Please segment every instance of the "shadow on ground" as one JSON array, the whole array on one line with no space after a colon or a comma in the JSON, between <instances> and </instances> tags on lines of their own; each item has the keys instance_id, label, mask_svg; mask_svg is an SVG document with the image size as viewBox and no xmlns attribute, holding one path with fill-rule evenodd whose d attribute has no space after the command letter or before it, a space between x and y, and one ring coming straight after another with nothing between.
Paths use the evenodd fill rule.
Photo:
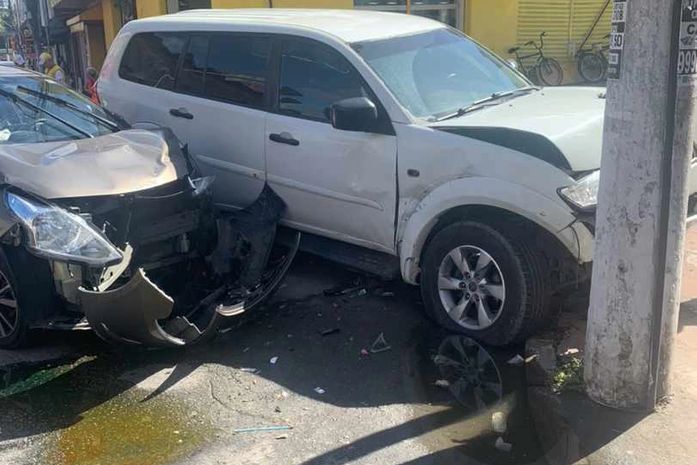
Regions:
<instances>
[{"instance_id":1,"label":"shadow on ground","mask_svg":"<svg viewBox=\"0 0 697 465\"><path fill-rule=\"evenodd\" d=\"M525 348L487 349L464 337L446 333L423 317L418 290L396 283L384 283L336 269L334 265L304 255L295 265L284 295L241 326L232 329L209 344L176 351L127 350L120 347L108 347L88 334L76 336L81 348L78 354L51 364L5 369L0 394L0 441L7 442L66 429L85 420L87 412L97 409L168 367L171 371L156 387L134 401L145 405L185 382L191 374L202 367L225 367L235 369L224 375L232 377L258 370L257 375L295 394L347 409L409 404L415 410L411 419L337 446L302 462L306 465L350 463L385 448L416 438L430 453L405 462L411 465L484 463L488 464L571 463L621 434L642 418L638 415L618 415L611 410L588 406L588 401L578 393L557 397L544 385L530 386L526 364L513 365L507 362ZM558 411L567 408L577 409L590 427L581 441L559 419ZM371 345L381 333L390 349L371 354ZM216 381L210 377L211 403L232 404L236 401L215 397ZM302 292L297 289L308 275L320 277ZM119 426L129 428L127 419Z\"/></svg>"}]
</instances>

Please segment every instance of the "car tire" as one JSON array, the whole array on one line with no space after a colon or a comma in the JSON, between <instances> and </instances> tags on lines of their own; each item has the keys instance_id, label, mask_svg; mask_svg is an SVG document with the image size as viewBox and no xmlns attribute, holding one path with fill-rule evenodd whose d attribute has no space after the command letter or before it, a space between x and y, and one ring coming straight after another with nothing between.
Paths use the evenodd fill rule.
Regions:
<instances>
[{"instance_id":1,"label":"car tire","mask_svg":"<svg viewBox=\"0 0 697 465\"><path fill-rule=\"evenodd\" d=\"M27 345L29 330L38 320L41 315L48 314L52 309L54 304L51 289L52 282L48 265L45 261L31 255L22 248L16 247L0 248L0 318L3 328L0 332L0 349L15 349ZM14 301L14 310L12 304L7 305L8 301Z\"/></svg>"},{"instance_id":2,"label":"car tire","mask_svg":"<svg viewBox=\"0 0 697 465\"><path fill-rule=\"evenodd\" d=\"M536 253L530 242L520 237L502 233L503 227L496 228L476 221L464 221L452 224L438 231L429 242L423 255L421 281L422 295L427 311L436 322L447 329L466 335L490 345L503 346L519 342L529 336L542 323L548 304L550 283L544 272L544 264L540 253Z\"/></svg>"}]
</instances>

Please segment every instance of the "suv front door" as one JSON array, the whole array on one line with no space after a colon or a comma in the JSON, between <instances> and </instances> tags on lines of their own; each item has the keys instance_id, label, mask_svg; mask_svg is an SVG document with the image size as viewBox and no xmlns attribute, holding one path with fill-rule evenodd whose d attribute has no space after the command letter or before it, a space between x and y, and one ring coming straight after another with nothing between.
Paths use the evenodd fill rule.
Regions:
<instances>
[{"instance_id":1,"label":"suv front door","mask_svg":"<svg viewBox=\"0 0 697 465\"><path fill-rule=\"evenodd\" d=\"M335 129L330 122L329 109L332 103L352 97L368 97L377 105L385 127L391 128L387 115L355 68L334 48L313 40L281 36L274 67L278 77L272 104L272 112L267 116L266 135L266 166L268 183L287 203L286 223L299 229L387 252L394 252L396 192L396 138L390 130L372 133L347 131Z\"/></svg>"}]
</instances>

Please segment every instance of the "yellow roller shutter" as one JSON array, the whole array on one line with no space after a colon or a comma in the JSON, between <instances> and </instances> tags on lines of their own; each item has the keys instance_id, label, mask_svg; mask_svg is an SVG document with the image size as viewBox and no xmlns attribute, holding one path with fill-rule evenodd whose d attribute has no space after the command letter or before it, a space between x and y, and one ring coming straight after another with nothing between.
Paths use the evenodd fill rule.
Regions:
<instances>
[{"instance_id":1,"label":"yellow roller shutter","mask_svg":"<svg viewBox=\"0 0 697 465\"><path fill-rule=\"evenodd\" d=\"M561 60L568 56L571 0L520 0L518 16L518 41L521 45L531 40L538 41L541 32L546 31L544 53Z\"/></svg>"},{"instance_id":2,"label":"yellow roller shutter","mask_svg":"<svg viewBox=\"0 0 697 465\"><path fill-rule=\"evenodd\" d=\"M572 52L575 52L581 45L586 35L590 32L586 45L588 47L595 43L606 42L610 41L604 37L610 32L612 8L612 1L605 8L606 0L573 0L572 18L571 25L571 39ZM602 13L600 19L594 27L593 26L596 19Z\"/></svg>"},{"instance_id":3,"label":"yellow roller shutter","mask_svg":"<svg viewBox=\"0 0 697 465\"><path fill-rule=\"evenodd\" d=\"M603 10L606 0L519 0L517 37L519 46L531 40L538 41L541 32L546 31L544 54L555 58L564 66L567 82L575 79L575 53L597 17ZM593 31L588 41L589 46L594 43L604 41L603 37L609 32L612 3L605 10Z\"/></svg>"}]
</instances>

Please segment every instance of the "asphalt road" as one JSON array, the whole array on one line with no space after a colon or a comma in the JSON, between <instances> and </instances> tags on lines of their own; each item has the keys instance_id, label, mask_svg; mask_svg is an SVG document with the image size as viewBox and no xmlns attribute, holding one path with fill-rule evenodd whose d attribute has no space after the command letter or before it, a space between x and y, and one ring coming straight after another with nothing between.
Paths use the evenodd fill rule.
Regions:
<instances>
[{"instance_id":1,"label":"asphalt road","mask_svg":"<svg viewBox=\"0 0 697 465\"><path fill-rule=\"evenodd\" d=\"M519 391L524 388L522 369L505 363L517 350L489 351L475 356L471 373L487 372L494 386L486 395L476 395L467 385L440 387L435 382L453 374L443 374L433 359L440 351L451 350L463 341L438 329L424 316L418 290L397 283L381 283L312 257L300 256L275 300L238 329L233 329L206 345L178 351L128 350L107 346L89 334L38 334L37 346L22 363L1 353L0 416L0 464L124 465L195 464L425 464L532 463L540 455L534 433L527 425L527 413ZM492 414L496 414L498 430L503 417L507 418L506 433L493 432ZM326 289L349 290L338 295L323 295ZM372 346L381 333L387 345ZM267 428L246 432L244 428ZM61 352L51 352L57 343Z\"/></svg>"}]
</instances>

